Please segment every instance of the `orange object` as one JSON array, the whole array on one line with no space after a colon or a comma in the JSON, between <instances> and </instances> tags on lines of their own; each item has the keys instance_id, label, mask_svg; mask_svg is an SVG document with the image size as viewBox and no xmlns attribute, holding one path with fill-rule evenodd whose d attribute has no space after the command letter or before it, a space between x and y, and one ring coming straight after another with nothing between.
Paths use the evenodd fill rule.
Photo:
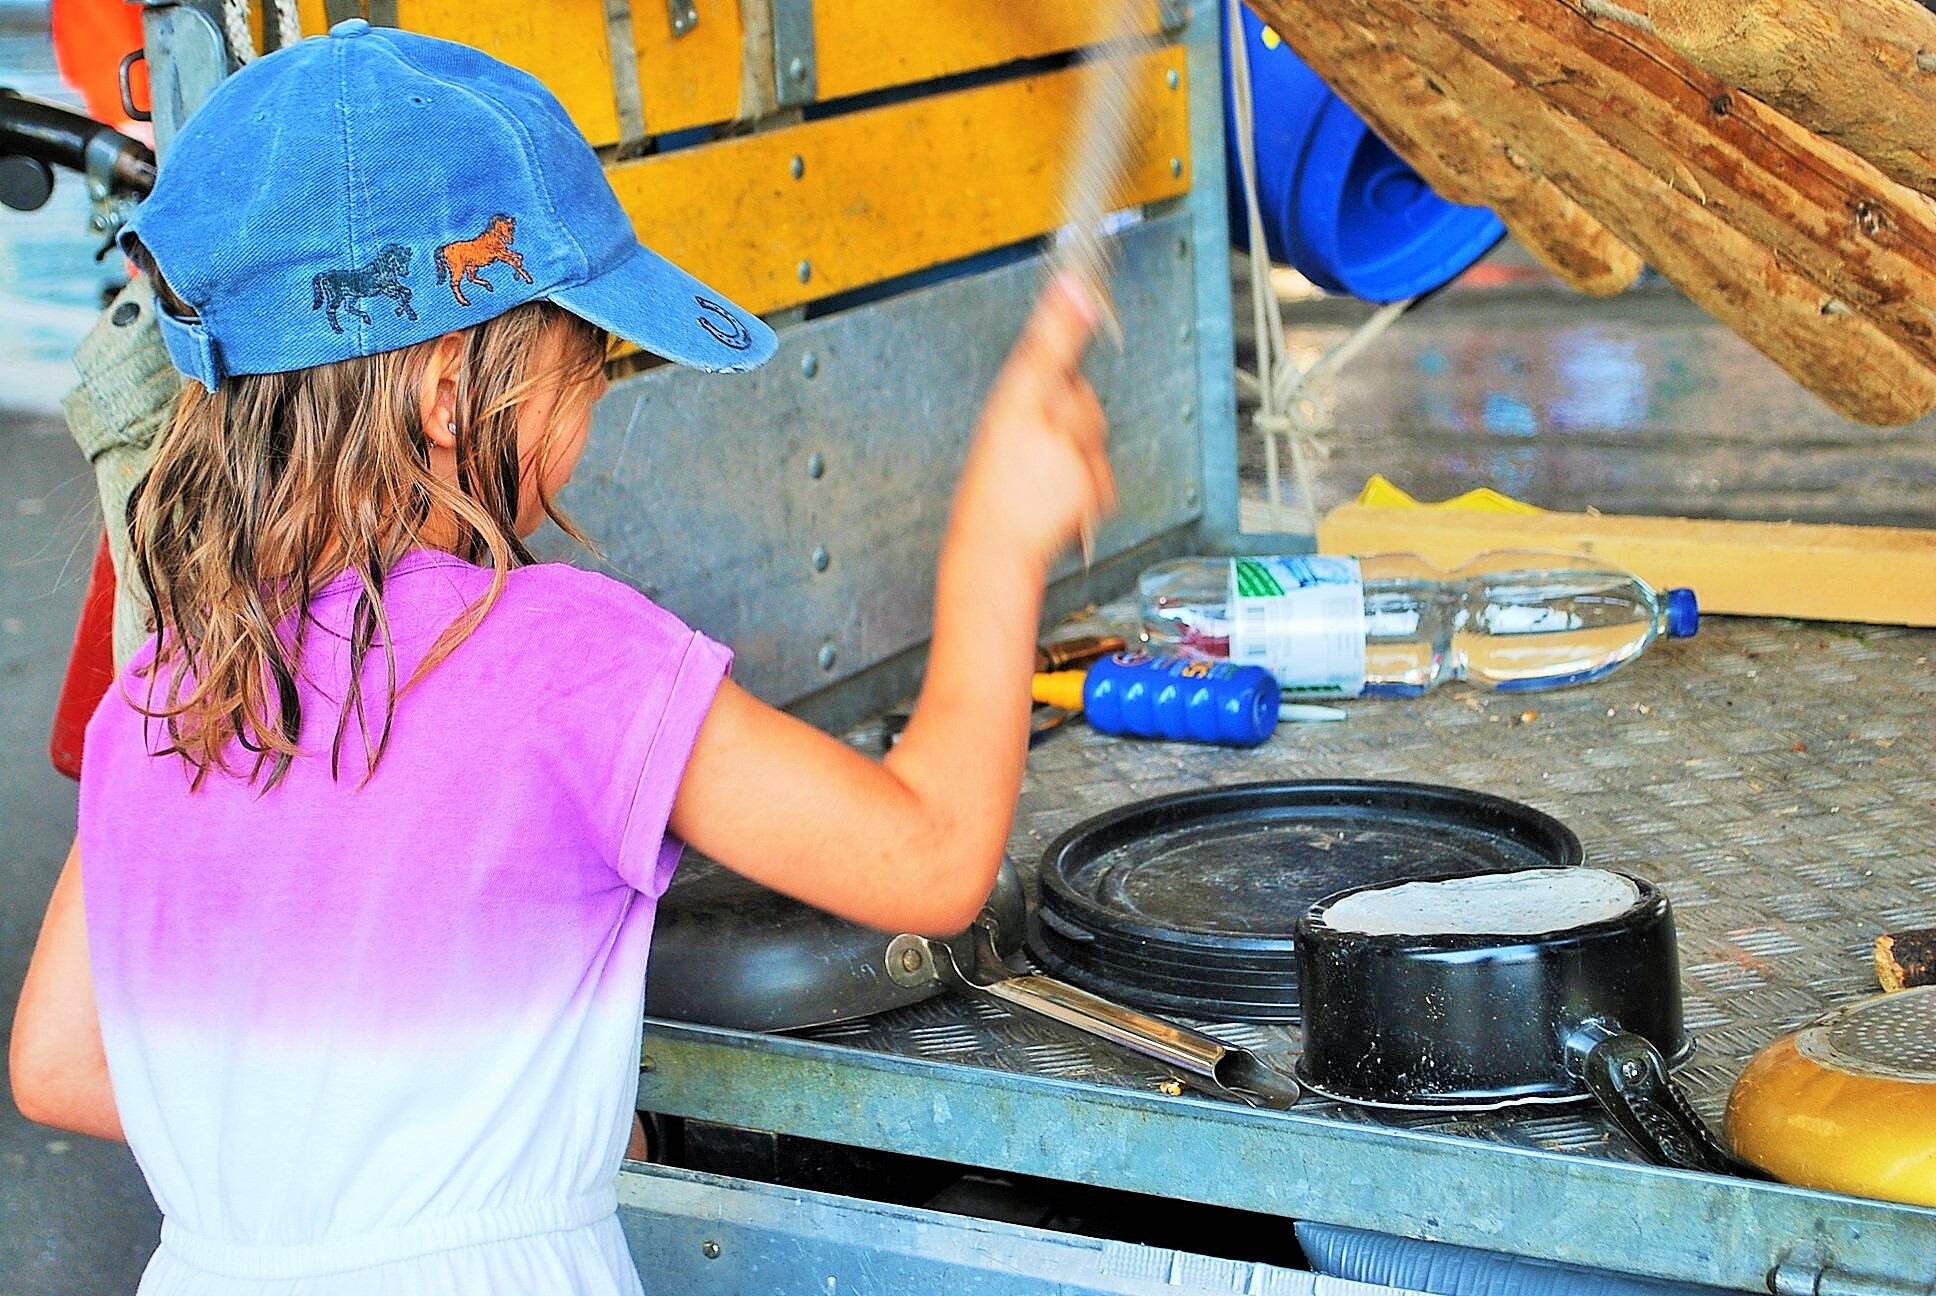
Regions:
<instances>
[{"instance_id":1,"label":"orange object","mask_svg":"<svg viewBox=\"0 0 1936 1296\"><path fill-rule=\"evenodd\" d=\"M51 27L57 67L63 80L82 96L90 115L110 125L121 126L129 120L122 104L119 81L122 59L144 46L140 6L119 0L51 0ZM138 64L130 74L138 105L145 109L148 99L145 65Z\"/></svg>"},{"instance_id":2,"label":"orange object","mask_svg":"<svg viewBox=\"0 0 1936 1296\"><path fill-rule=\"evenodd\" d=\"M50 744L51 761L56 769L71 778L79 779L86 726L115 677L113 657L113 617L117 583L105 533L93 564L72 651L57 706Z\"/></svg>"},{"instance_id":3,"label":"orange object","mask_svg":"<svg viewBox=\"0 0 1936 1296\"><path fill-rule=\"evenodd\" d=\"M1768 1046L1750 1062L1731 1091L1727 1113L1727 1133L1736 1154L1788 1183L1925 1206L1936 1206L1936 1077L1929 1042L1936 1030L1936 985L1904 990L1851 1004Z\"/></svg>"}]
</instances>

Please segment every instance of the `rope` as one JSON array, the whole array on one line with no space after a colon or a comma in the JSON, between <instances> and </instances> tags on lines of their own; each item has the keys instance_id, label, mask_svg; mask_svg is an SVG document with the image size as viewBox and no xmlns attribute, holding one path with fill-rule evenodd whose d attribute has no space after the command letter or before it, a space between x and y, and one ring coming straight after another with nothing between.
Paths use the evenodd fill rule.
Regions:
<instances>
[{"instance_id":1,"label":"rope","mask_svg":"<svg viewBox=\"0 0 1936 1296\"><path fill-rule=\"evenodd\" d=\"M253 61L258 55L249 23L250 0L222 0L221 13L224 36L234 63L240 66ZM269 48L284 48L302 39L297 0L262 0L266 20L273 12L273 23L265 23L265 45Z\"/></svg>"},{"instance_id":2,"label":"rope","mask_svg":"<svg viewBox=\"0 0 1936 1296\"><path fill-rule=\"evenodd\" d=\"M1289 453L1306 523L1314 535L1319 524L1312 461L1329 455L1322 436L1330 421L1316 394L1317 386L1335 374L1393 325L1411 304L1410 299L1385 305L1307 369L1301 369L1288 351L1280 301L1273 287L1255 174L1252 85L1239 0L1230 0L1227 20L1238 164L1242 181L1248 232L1248 273L1256 347L1257 376L1239 373L1238 385L1260 402L1250 423L1262 440L1266 473L1266 498L1272 528L1283 530L1283 504L1278 440L1281 435Z\"/></svg>"}]
</instances>

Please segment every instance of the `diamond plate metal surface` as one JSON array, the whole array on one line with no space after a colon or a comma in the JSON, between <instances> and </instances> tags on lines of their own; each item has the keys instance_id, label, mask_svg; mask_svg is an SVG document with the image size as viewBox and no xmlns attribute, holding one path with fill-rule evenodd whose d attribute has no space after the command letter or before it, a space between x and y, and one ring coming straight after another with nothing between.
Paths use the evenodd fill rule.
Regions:
<instances>
[{"instance_id":1,"label":"diamond plate metal surface","mask_svg":"<svg viewBox=\"0 0 1936 1296\"><path fill-rule=\"evenodd\" d=\"M1718 1126L1731 1085L1754 1052L1833 1007L1876 993L1870 946L1882 931L1936 922L1936 632L1730 619L1708 619L1696 639L1663 642L1613 678L1582 689L1507 699L1452 684L1421 700L1352 702L1347 723L1283 726L1269 743L1252 751L1126 741L1067 725L1032 753L1010 847L1030 875L1053 837L1086 817L1137 799L1211 785L1291 778L1384 778L1453 784L1518 799L1556 816L1581 836L1589 862L1643 875L1666 891L1677 913L1686 1026L1697 1036L1695 1054L1676 1074L1700 1113ZM892 1014L804 1034L864 1049L1111 1086L1153 1089L1171 1078L1164 1070L1058 1027L961 996L946 996ZM1298 1110L1348 1120L1636 1162L1644 1156L1590 1104L1473 1114L1400 1114L1308 1099ZM1295 1027L1187 1021L1288 1069L1299 1050Z\"/></svg>"}]
</instances>

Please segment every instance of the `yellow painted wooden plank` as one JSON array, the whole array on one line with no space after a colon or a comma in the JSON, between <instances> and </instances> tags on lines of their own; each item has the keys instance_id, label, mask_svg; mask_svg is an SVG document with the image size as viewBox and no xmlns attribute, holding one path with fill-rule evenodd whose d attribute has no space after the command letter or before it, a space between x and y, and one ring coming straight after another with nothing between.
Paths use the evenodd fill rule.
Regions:
<instances>
[{"instance_id":1,"label":"yellow painted wooden plank","mask_svg":"<svg viewBox=\"0 0 1936 1296\"><path fill-rule=\"evenodd\" d=\"M1500 514L1348 504L1332 510L1319 524L1319 550L1329 553L1413 552L1449 569L1493 548L1538 548L1591 553L1634 572L1656 588L1683 586L1694 589L1704 612L1936 627L1936 531L1877 527L1727 521L1569 513Z\"/></svg>"},{"instance_id":2,"label":"yellow painted wooden plank","mask_svg":"<svg viewBox=\"0 0 1936 1296\"><path fill-rule=\"evenodd\" d=\"M399 27L471 45L536 76L558 97L575 123L594 145L611 144L620 138L604 7L600 0L526 0L517 4L480 4L473 0L397 0Z\"/></svg>"},{"instance_id":3,"label":"yellow painted wooden plank","mask_svg":"<svg viewBox=\"0 0 1936 1296\"><path fill-rule=\"evenodd\" d=\"M1081 0L813 0L817 94L823 100L922 81L1084 47L1108 38L1111 5ZM1147 0L1139 6L1136 31L1150 35L1161 30L1157 2Z\"/></svg>"},{"instance_id":4,"label":"yellow painted wooden plank","mask_svg":"<svg viewBox=\"0 0 1936 1296\"><path fill-rule=\"evenodd\" d=\"M699 22L682 36L674 36L665 4L637 3L632 8L644 123L649 135L732 120L739 115L744 33L738 0L694 0Z\"/></svg>"},{"instance_id":5,"label":"yellow painted wooden plank","mask_svg":"<svg viewBox=\"0 0 1936 1296\"><path fill-rule=\"evenodd\" d=\"M324 0L298 0L298 18L301 31L304 36L320 35L326 32L329 26Z\"/></svg>"},{"instance_id":6,"label":"yellow painted wooden plank","mask_svg":"<svg viewBox=\"0 0 1936 1296\"><path fill-rule=\"evenodd\" d=\"M773 311L1047 233L1056 227L1082 68L914 100L616 165L607 171L642 241L756 312ZM1182 47L1170 46L1138 56L1134 80L1147 106L1119 206L1143 204L1186 192L1190 182L1185 61Z\"/></svg>"}]
</instances>

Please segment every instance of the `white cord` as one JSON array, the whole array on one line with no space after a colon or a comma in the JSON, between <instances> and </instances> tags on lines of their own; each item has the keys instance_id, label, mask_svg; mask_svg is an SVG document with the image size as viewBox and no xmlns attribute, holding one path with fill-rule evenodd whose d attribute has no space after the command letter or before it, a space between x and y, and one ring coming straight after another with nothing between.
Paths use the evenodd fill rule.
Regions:
<instances>
[{"instance_id":1,"label":"white cord","mask_svg":"<svg viewBox=\"0 0 1936 1296\"><path fill-rule=\"evenodd\" d=\"M257 55L248 20L249 12L248 0L222 0L222 14L224 33L231 57L238 66L252 62Z\"/></svg>"},{"instance_id":2,"label":"white cord","mask_svg":"<svg viewBox=\"0 0 1936 1296\"><path fill-rule=\"evenodd\" d=\"M1239 386L1255 391L1259 404L1251 423L1263 439L1270 526L1284 530L1283 510L1277 437L1282 434L1288 447L1306 522L1312 535L1319 525L1312 461L1329 453L1322 438L1329 420L1316 395L1316 387L1341 369L1404 314L1413 299L1387 304L1307 369L1301 369L1288 352L1280 302L1272 284L1255 172L1254 143L1254 107L1241 0L1229 0L1227 20L1238 164L1244 194L1248 233L1248 268L1256 346L1256 377L1239 373Z\"/></svg>"},{"instance_id":3,"label":"white cord","mask_svg":"<svg viewBox=\"0 0 1936 1296\"><path fill-rule=\"evenodd\" d=\"M233 60L239 67L253 61L258 55L249 23L250 0L223 0L221 10L224 33ZM273 6L275 32L265 32L265 46L274 40L274 48L286 47L301 39L300 21L297 0L262 0L266 18L269 7Z\"/></svg>"}]
</instances>

